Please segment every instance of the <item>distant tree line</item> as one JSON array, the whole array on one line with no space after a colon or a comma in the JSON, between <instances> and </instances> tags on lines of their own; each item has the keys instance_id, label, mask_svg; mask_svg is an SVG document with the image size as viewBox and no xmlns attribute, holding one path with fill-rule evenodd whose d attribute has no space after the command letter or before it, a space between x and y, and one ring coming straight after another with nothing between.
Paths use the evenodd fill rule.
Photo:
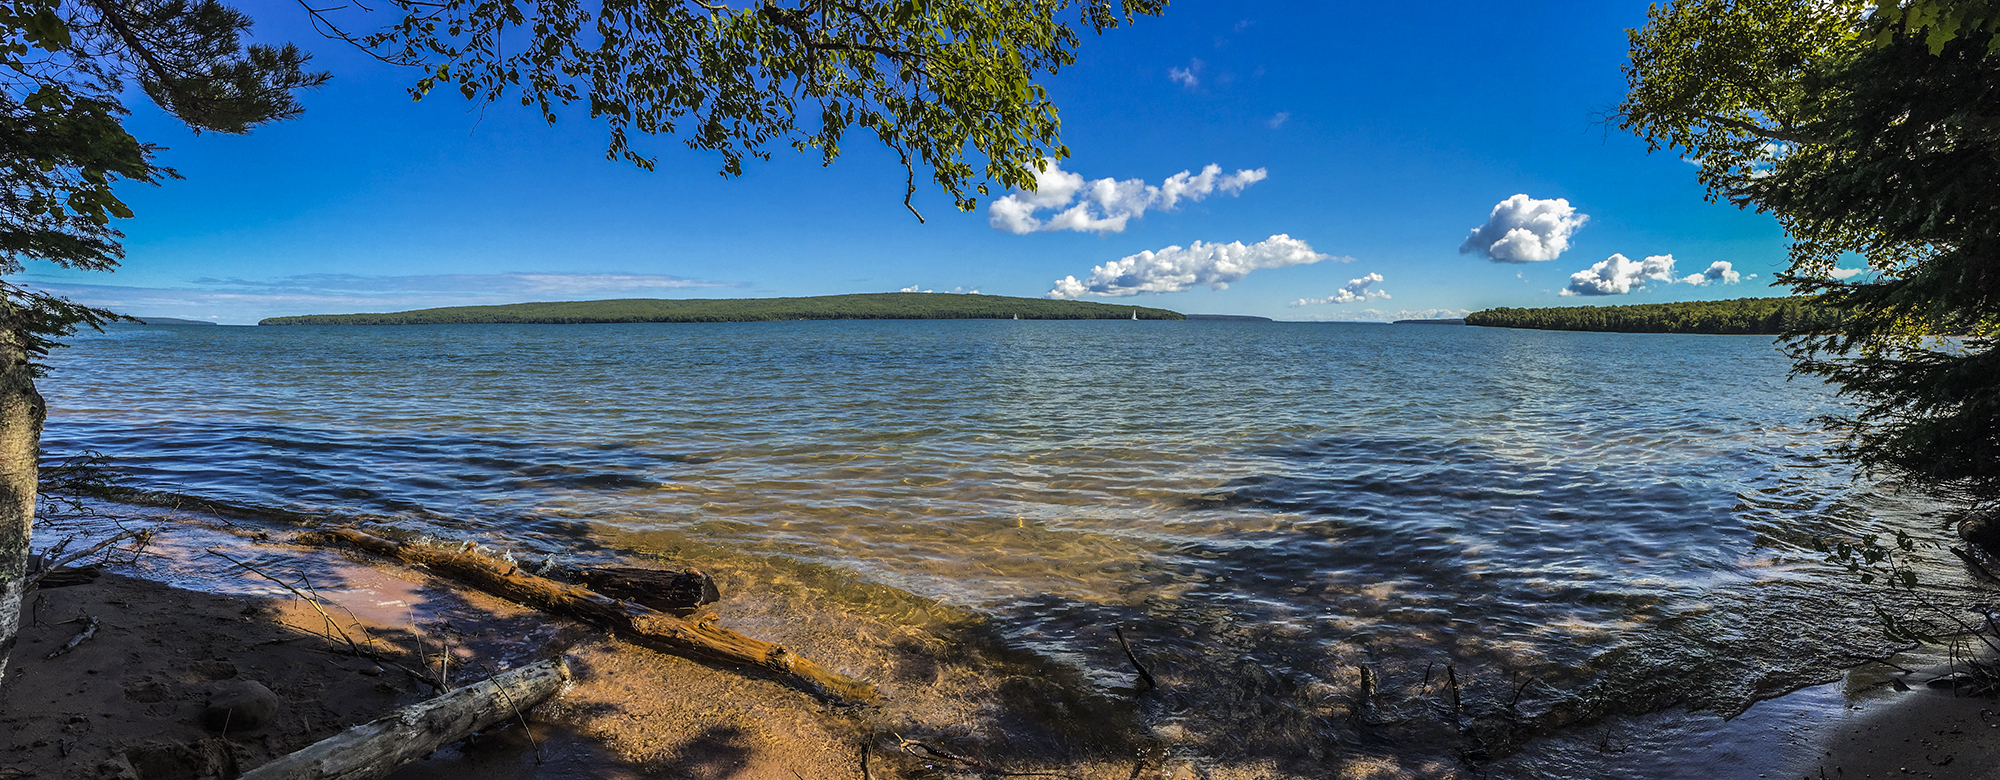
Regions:
<instances>
[{"instance_id":1,"label":"distant tree line","mask_svg":"<svg viewBox=\"0 0 2000 780\"><path fill-rule=\"evenodd\" d=\"M1807 298L1787 297L1610 306L1590 306L1547 308L1496 308L1473 313L1464 318L1467 325L1529 329L1637 333L1747 334L1771 335L1837 326L1841 320L1841 313L1817 305Z\"/></svg>"},{"instance_id":2,"label":"distant tree line","mask_svg":"<svg viewBox=\"0 0 2000 780\"><path fill-rule=\"evenodd\" d=\"M264 319L259 325L554 324L782 321L786 320L905 319L1019 319L1052 320L1108 319L1182 320L1183 314L1162 309L1077 301L1060 301L971 294L881 293L793 298L668 300L662 299L629 299L435 308L393 313L295 316Z\"/></svg>"}]
</instances>

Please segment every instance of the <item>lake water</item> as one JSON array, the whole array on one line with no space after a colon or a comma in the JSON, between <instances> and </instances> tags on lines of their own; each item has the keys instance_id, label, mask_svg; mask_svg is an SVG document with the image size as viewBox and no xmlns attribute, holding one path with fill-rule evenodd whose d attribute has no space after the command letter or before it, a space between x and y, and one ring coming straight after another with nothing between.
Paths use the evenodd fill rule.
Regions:
<instances>
[{"instance_id":1,"label":"lake water","mask_svg":"<svg viewBox=\"0 0 2000 780\"><path fill-rule=\"evenodd\" d=\"M1938 506L1851 478L1813 419L1841 406L1813 379L1787 379L1788 362L1767 337L1586 334L1437 326L1223 322L859 321L648 325L357 327L123 327L74 339L42 385L53 409L43 446L56 455L89 448L115 454L135 485L246 505L375 518L538 552L578 551L621 538L663 538L824 565L985 615L1010 642L1074 667L1105 688L1132 684L1108 627L1122 626L1163 670L1200 682L1155 704L1159 723L1229 724L1229 749L1255 756L1355 742L1355 719L1397 720L1379 713L1332 714L1366 668L1383 702L1435 702L1448 665L1462 683L1464 754L1507 753L1526 739L1607 714L1679 703L1729 713L1881 651L1871 606L1883 597L1808 549L1812 537L1902 531L1942 540ZM1926 582L1945 593L1965 584L1955 568L1920 564Z\"/></svg>"}]
</instances>

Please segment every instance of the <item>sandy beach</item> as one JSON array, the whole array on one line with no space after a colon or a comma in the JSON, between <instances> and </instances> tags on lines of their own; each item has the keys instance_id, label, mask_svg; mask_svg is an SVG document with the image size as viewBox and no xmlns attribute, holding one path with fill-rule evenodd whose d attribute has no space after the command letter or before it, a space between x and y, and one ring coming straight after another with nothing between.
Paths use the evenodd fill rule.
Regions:
<instances>
[{"instance_id":1,"label":"sandy beach","mask_svg":"<svg viewBox=\"0 0 2000 780\"><path fill-rule=\"evenodd\" d=\"M0 696L0 778L227 777L434 693L436 675L463 682L561 654L576 674L563 692L527 714L530 727L506 726L404 768L397 778L529 778L655 776L830 779L860 777L864 743L874 778L1006 766L1010 772L1060 768L1087 776L1128 777L1138 768L1166 766L1158 742L1141 738L1128 701L1098 694L1052 665L1006 653L992 641L964 641L976 627L961 614L914 601L895 624L814 603L825 582L778 582L750 588L720 571L727 597L714 608L726 623L878 684L887 701L862 710L836 708L769 679L630 646L579 625L457 587L420 571L277 542L261 532L182 522L168 527L135 562L113 552L106 575L91 584L47 589L30 596L30 618ZM266 685L280 700L277 717L255 729L204 729L200 712L217 687L247 679ZM221 552L289 582L310 581L317 606L208 552ZM101 628L68 655L43 657L78 633L80 618L97 617ZM348 638L383 656L381 663L354 656ZM131 508L127 523L156 513Z\"/></svg>"}]
</instances>

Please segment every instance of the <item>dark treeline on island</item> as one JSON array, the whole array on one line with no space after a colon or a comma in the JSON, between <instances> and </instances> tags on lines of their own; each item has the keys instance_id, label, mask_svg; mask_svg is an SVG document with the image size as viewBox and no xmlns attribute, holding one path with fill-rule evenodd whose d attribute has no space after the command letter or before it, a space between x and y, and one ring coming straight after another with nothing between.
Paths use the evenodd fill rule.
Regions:
<instances>
[{"instance_id":1,"label":"dark treeline on island","mask_svg":"<svg viewBox=\"0 0 2000 780\"><path fill-rule=\"evenodd\" d=\"M1119 319L1182 320L1183 314L1162 309L1076 301L1063 301L970 294L880 293L790 298L736 299L634 299L449 307L387 313L291 316L263 319L259 325L555 324L713 322L879 319L1005 319L1042 320Z\"/></svg>"},{"instance_id":2,"label":"dark treeline on island","mask_svg":"<svg viewBox=\"0 0 2000 780\"><path fill-rule=\"evenodd\" d=\"M1788 330L1832 325L1839 320L1836 314L1800 298L1745 298L1729 300L1611 306L1589 306L1523 309L1504 307L1474 312L1465 318L1466 325L1511 328L1600 332L1777 335Z\"/></svg>"}]
</instances>

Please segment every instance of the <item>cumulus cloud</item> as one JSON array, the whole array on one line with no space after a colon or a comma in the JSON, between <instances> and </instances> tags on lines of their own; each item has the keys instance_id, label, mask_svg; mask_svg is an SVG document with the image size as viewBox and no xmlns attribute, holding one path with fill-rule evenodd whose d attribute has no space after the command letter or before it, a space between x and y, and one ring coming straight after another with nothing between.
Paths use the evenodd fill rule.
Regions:
<instances>
[{"instance_id":1,"label":"cumulus cloud","mask_svg":"<svg viewBox=\"0 0 2000 780\"><path fill-rule=\"evenodd\" d=\"M1718 261L1711 264L1704 272L1687 276L1680 280L1685 283L1700 286L1706 286L1714 282L1719 281L1725 284L1735 284L1741 282L1741 276L1738 272L1734 271L1731 263L1726 261Z\"/></svg>"},{"instance_id":2,"label":"cumulus cloud","mask_svg":"<svg viewBox=\"0 0 2000 780\"><path fill-rule=\"evenodd\" d=\"M1081 281L1072 275L1057 281L1045 297L1055 299L1073 299L1088 295L1103 297L1122 297L1145 293L1181 292L1203 285L1220 291L1255 270L1316 263L1327 260L1351 262L1352 258L1331 256L1315 252L1307 243L1284 234L1278 234L1256 244L1246 245L1240 242L1221 244L1196 241L1186 248L1172 246L1156 251L1146 251L1094 267L1088 277Z\"/></svg>"},{"instance_id":3,"label":"cumulus cloud","mask_svg":"<svg viewBox=\"0 0 2000 780\"><path fill-rule=\"evenodd\" d=\"M1670 255L1650 256L1637 263L1620 254L1614 254L1589 268L1571 275L1569 285L1559 293L1564 296L1588 296L1621 295L1643 287L1648 280L1664 281L1670 283L1674 281L1674 258Z\"/></svg>"},{"instance_id":4,"label":"cumulus cloud","mask_svg":"<svg viewBox=\"0 0 2000 780\"><path fill-rule=\"evenodd\" d=\"M1524 194L1516 194L1494 206L1486 223L1473 229L1460 248L1461 254L1478 254L1497 262L1526 263L1552 260L1568 249L1570 236L1587 222L1588 216L1577 212L1565 199L1533 199Z\"/></svg>"},{"instance_id":5,"label":"cumulus cloud","mask_svg":"<svg viewBox=\"0 0 2000 780\"><path fill-rule=\"evenodd\" d=\"M1868 271L1868 268L1848 269L1835 267L1828 270L1828 274L1831 278L1844 280Z\"/></svg>"},{"instance_id":6,"label":"cumulus cloud","mask_svg":"<svg viewBox=\"0 0 2000 780\"><path fill-rule=\"evenodd\" d=\"M1199 58L1191 59L1188 68L1170 67L1168 73L1169 79L1187 89L1196 89L1200 83L1199 75L1203 68L1204 64Z\"/></svg>"},{"instance_id":7,"label":"cumulus cloud","mask_svg":"<svg viewBox=\"0 0 2000 780\"><path fill-rule=\"evenodd\" d=\"M1324 298L1303 298L1294 301L1287 305L1294 308L1311 305L1345 304L1368 300L1387 299L1391 297L1385 290L1371 289L1371 285L1384 281L1380 273L1370 273L1363 277L1351 280L1331 296Z\"/></svg>"},{"instance_id":8,"label":"cumulus cloud","mask_svg":"<svg viewBox=\"0 0 2000 780\"><path fill-rule=\"evenodd\" d=\"M1747 278L1755 278L1755 274L1745 277L1738 273L1728 261L1714 261L1702 272L1681 277L1675 277L1675 259L1670 255L1647 256L1643 261L1633 261L1620 254L1615 254L1589 268L1571 275L1569 285L1559 293L1564 296L1591 296L1620 295L1644 288L1651 281L1706 286L1715 283L1736 284Z\"/></svg>"},{"instance_id":9,"label":"cumulus cloud","mask_svg":"<svg viewBox=\"0 0 2000 780\"><path fill-rule=\"evenodd\" d=\"M1225 176L1218 164L1206 165L1198 175L1184 169L1155 186L1138 179L1119 180L1108 178L1087 181L1079 174L1063 171L1055 160L1044 160L1045 169L1036 173L1037 188L1032 192L1015 192L993 201L989 207L989 224L995 229L1020 234L1065 230L1105 233L1123 232L1129 220L1142 216L1149 209L1173 210L1183 201L1197 202L1217 192L1238 196L1245 188L1268 177L1267 169L1243 169ZM1036 215L1045 209L1055 212L1043 220Z\"/></svg>"},{"instance_id":10,"label":"cumulus cloud","mask_svg":"<svg viewBox=\"0 0 2000 780\"><path fill-rule=\"evenodd\" d=\"M1279 111L1267 120L1266 125L1273 130L1281 128L1291 117L1290 111Z\"/></svg>"}]
</instances>

